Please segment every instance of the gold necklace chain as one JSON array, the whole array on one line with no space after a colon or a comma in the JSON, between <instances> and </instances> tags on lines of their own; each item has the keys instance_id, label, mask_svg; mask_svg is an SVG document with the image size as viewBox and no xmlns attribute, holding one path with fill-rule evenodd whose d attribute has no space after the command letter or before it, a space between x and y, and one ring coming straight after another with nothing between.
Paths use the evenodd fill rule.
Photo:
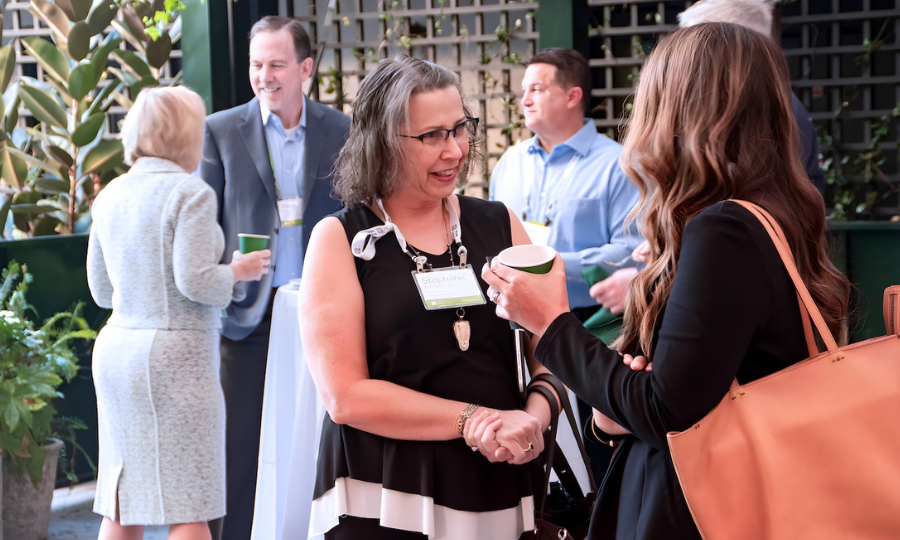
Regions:
<instances>
[{"instance_id":1,"label":"gold necklace chain","mask_svg":"<svg viewBox=\"0 0 900 540\"><path fill-rule=\"evenodd\" d=\"M455 264L451 246L453 242L448 231L446 217L444 214L444 208L441 209L443 227L447 241L447 250L449 254L451 267L455 266ZM407 243L407 246L413 251L414 255L407 253L415 263L416 257L421 257L421 253L411 244ZM433 269L433 264L425 262L429 269Z\"/></svg>"}]
</instances>

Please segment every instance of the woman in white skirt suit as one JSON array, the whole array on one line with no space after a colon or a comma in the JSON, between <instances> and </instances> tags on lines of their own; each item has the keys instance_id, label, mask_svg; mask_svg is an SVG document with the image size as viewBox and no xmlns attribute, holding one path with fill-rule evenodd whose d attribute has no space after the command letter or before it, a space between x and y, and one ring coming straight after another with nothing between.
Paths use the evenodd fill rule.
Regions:
<instances>
[{"instance_id":1,"label":"woman in white skirt suit","mask_svg":"<svg viewBox=\"0 0 900 540\"><path fill-rule=\"evenodd\" d=\"M97 305L114 310L94 345L93 374L98 402L100 456L94 511L104 516L99 536L102 540L142 538L144 525L169 525L169 539L210 539L207 521L225 515L225 408L219 380L219 311L231 302L233 282L259 279L269 268L269 250L242 255L236 251L232 264L219 264L224 247L223 233L217 223L217 202L213 190L202 180L186 172L196 170L200 158L205 108L202 99L188 88L145 88L124 120L123 132L126 160L134 165L128 173L112 181L98 196L92 207L93 222L87 256L88 283Z\"/></svg>"}]
</instances>

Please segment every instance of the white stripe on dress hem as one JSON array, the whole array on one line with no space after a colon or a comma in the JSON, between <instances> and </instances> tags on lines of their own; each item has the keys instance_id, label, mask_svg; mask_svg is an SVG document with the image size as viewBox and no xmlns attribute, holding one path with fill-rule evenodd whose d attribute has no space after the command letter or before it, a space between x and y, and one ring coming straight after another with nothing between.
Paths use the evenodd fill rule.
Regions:
<instances>
[{"instance_id":1,"label":"white stripe on dress hem","mask_svg":"<svg viewBox=\"0 0 900 540\"><path fill-rule=\"evenodd\" d=\"M313 538L323 534L339 524L339 517L348 515L362 518L379 519L381 526L426 534L430 540L469 540L483 538L495 540L517 540L524 531L534 529L534 505L532 496L524 497L516 507L496 511L480 512L461 511L434 504L433 498L383 488L381 484L361 481L346 477L335 480L334 487L312 502L308 537Z\"/></svg>"}]
</instances>

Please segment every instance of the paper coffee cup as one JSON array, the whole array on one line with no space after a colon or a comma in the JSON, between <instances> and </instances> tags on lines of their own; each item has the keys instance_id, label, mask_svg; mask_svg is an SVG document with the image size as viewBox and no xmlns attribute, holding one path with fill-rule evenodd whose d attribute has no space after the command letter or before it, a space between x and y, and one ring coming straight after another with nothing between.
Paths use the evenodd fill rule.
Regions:
<instances>
[{"instance_id":1,"label":"paper coffee cup","mask_svg":"<svg viewBox=\"0 0 900 540\"><path fill-rule=\"evenodd\" d=\"M240 252L246 254L255 251L266 249L268 248L269 240L269 235L263 235L244 233L238 233L239 241L239 248Z\"/></svg>"},{"instance_id":2,"label":"paper coffee cup","mask_svg":"<svg viewBox=\"0 0 900 540\"><path fill-rule=\"evenodd\" d=\"M497 257L500 263L506 266L534 274L546 274L552 268L553 262L557 252L552 248L546 246L530 244L513 246L500 252Z\"/></svg>"}]
</instances>

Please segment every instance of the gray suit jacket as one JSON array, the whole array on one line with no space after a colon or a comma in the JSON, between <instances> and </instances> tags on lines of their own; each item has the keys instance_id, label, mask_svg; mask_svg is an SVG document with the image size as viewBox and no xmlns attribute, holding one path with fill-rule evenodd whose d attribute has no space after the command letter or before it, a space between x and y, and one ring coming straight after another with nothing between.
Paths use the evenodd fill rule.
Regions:
<instances>
[{"instance_id":1,"label":"gray suit jacket","mask_svg":"<svg viewBox=\"0 0 900 540\"><path fill-rule=\"evenodd\" d=\"M270 161L258 99L254 98L247 104L209 115L205 124L203 156L198 173L214 190L218 199L218 220L223 230L226 244L222 262L230 261L233 252L238 249L238 233L269 234L273 270L277 263L276 236L280 227L277 215L275 181ZM303 217L303 248L305 252L312 227L324 217L339 210L341 206L332 193L333 164L348 135L350 118L342 112L307 99L307 119L305 145L305 167L302 189L305 206ZM257 282L239 282L235 284L232 298L220 332L231 340L243 340L258 326L269 304L274 273L270 271Z\"/></svg>"}]
</instances>

